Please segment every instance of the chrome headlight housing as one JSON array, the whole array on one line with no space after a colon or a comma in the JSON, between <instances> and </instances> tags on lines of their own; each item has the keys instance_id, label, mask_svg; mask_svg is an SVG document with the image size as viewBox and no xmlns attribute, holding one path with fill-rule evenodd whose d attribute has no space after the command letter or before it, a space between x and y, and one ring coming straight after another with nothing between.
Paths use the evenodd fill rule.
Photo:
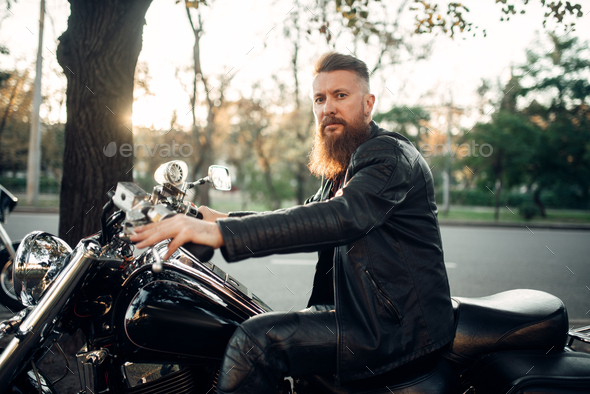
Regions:
<instances>
[{"instance_id":1,"label":"chrome headlight housing","mask_svg":"<svg viewBox=\"0 0 590 394\"><path fill-rule=\"evenodd\" d=\"M56 278L66 265L71 255L72 250L66 242L57 237L45 232L39 231L35 231L27 235L21 242L16 252L15 262L13 270L13 281L16 295L23 304L28 307L36 305L46 290L50 288Z\"/></svg>"}]
</instances>

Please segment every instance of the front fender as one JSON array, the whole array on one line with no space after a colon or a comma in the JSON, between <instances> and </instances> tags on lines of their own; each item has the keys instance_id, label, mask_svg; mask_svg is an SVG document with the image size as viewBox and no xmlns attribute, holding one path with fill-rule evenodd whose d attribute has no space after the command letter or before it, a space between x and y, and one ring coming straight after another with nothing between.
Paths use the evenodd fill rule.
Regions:
<instances>
[{"instance_id":1,"label":"front fender","mask_svg":"<svg viewBox=\"0 0 590 394\"><path fill-rule=\"evenodd\" d=\"M41 370L37 369L37 371L41 385L41 391L39 391L39 383L32 368L26 370L19 374L15 380L11 382L9 388L2 394L37 394L40 392L43 394L59 394L48 378Z\"/></svg>"}]
</instances>

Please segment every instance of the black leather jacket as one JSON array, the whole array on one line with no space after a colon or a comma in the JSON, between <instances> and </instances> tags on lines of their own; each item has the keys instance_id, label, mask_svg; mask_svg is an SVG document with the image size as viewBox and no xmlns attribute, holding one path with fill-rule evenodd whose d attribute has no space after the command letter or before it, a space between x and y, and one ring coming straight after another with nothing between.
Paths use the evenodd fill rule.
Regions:
<instances>
[{"instance_id":1,"label":"black leather jacket","mask_svg":"<svg viewBox=\"0 0 590 394\"><path fill-rule=\"evenodd\" d=\"M228 262L278 253L286 253L334 250L334 298L338 330L337 377L344 381L364 378L383 373L442 347L454 338L454 321L435 203L432 177L427 163L405 137L385 130L372 123L371 138L357 149L352 156L342 187L335 197L327 200L331 185L328 181L306 205L248 216L218 220L225 244L221 251ZM323 270L316 270L315 283L327 283L317 277L327 273Z\"/></svg>"}]
</instances>

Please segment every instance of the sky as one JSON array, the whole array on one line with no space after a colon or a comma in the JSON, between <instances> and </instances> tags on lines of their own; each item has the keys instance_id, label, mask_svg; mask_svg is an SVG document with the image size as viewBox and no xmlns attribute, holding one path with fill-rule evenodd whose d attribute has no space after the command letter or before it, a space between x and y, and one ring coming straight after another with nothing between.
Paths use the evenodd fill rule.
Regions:
<instances>
[{"instance_id":1,"label":"sky","mask_svg":"<svg viewBox=\"0 0 590 394\"><path fill-rule=\"evenodd\" d=\"M424 35L410 37L411 43L432 43L432 55L426 60L387 67L372 78L372 89L377 98L377 110L385 111L393 105L443 105L452 95L454 105L468 110L474 107L475 91L483 77L493 82L505 83L509 78L511 65L517 66L525 62L525 50L542 32L543 11L537 1L530 2L524 15L514 15L510 22L500 22L500 6L492 0L471 0L463 3L470 9L469 17L478 27L476 37L466 33L454 39L443 36ZM289 69L290 53L283 36L284 22L293 6L292 2L279 0L216 0L203 9L204 31L201 41L202 66L206 74L226 73L235 74L228 92L228 98L237 98L239 93L249 95L254 82L267 87L267 99L272 100L271 74L277 75L292 85ZM192 65L192 49L194 40L183 4L176 4L175 0L154 0L147 13L143 37L143 48L138 61L148 66L152 95L136 97L133 119L134 126L152 126L163 129L169 128L172 112L176 111L180 125L189 125L191 120L187 87L189 74L184 71ZM0 68L29 68L33 73L38 41L39 0L18 0L0 24L0 43L10 48L11 55L0 55ZM59 35L67 28L69 5L66 0L46 0L47 18L43 45L44 69L43 92L55 99L65 90L66 81L55 58ZM314 59L332 47L319 35L313 34L306 38L301 50L299 76L304 95L310 96L311 72ZM582 0L585 14L576 24L576 30L568 34L590 39L590 3ZM65 106L43 104L41 117L50 122L65 121ZM353 48L349 36L343 35L333 41L338 52L347 53ZM356 52L359 57L373 58L370 49ZM411 28L412 18L406 17L407 28ZM487 33L485 38L480 32L484 27ZM474 120L466 116L466 123Z\"/></svg>"}]
</instances>

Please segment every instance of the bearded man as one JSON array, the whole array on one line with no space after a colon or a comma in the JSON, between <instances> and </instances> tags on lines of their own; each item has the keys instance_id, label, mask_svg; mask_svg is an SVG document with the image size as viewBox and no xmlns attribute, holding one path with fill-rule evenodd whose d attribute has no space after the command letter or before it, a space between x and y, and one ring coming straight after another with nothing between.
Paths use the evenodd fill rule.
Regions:
<instances>
[{"instance_id":1,"label":"bearded man","mask_svg":"<svg viewBox=\"0 0 590 394\"><path fill-rule=\"evenodd\" d=\"M370 93L368 68L365 63L351 56L331 52L323 55L315 65L313 85L313 108L318 126L310 159L310 171L324 178L320 190L302 206L258 214L250 212L223 214L201 206L203 221L178 215L168 220L138 228L132 241L141 241L137 247L146 247L167 238L172 238L166 258L185 242L193 242L219 248L228 262L278 253L319 252L313 290L307 310L287 314L276 312L256 316L246 321L236 330L227 347L219 376L218 393L275 393L282 376L334 375L336 382L361 379L384 373L432 354L452 340L454 335L453 313L437 217L432 176L424 159L405 137L380 128L370 119L376 96Z\"/></svg>"}]
</instances>

